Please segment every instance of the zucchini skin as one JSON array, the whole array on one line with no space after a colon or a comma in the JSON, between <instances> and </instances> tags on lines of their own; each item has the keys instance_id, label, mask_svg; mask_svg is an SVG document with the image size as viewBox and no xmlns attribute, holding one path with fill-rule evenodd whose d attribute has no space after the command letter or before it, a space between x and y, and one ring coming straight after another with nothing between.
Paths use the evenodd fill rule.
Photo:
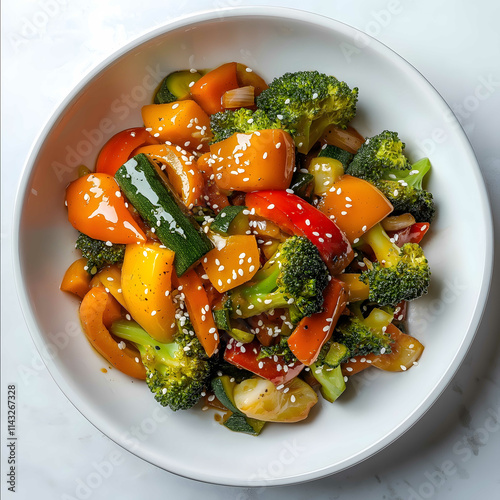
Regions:
<instances>
[{"instance_id":1,"label":"zucchini skin","mask_svg":"<svg viewBox=\"0 0 500 500\"><path fill-rule=\"evenodd\" d=\"M227 235L231 224L234 219L242 212L248 208L244 206L237 206L233 205L226 207L219 212L210 226L211 230L217 232L221 234Z\"/></svg>"},{"instance_id":2,"label":"zucchini skin","mask_svg":"<svg viewBox=\"0 0 500 500\"><path fill-rule=\"evenodd\" d=\"M115 178L129 201L136 209L145 222L154 230L162 244L175 252L174 265L176 273L179 277L200 261L203 256L213 248L212 244L195 220L185 211L181 207L176 195L169 185L168 181L164 175L160 174L156 166L143 154L138 154L121 166L115 174Z\"/></svg>"}]
</instances>

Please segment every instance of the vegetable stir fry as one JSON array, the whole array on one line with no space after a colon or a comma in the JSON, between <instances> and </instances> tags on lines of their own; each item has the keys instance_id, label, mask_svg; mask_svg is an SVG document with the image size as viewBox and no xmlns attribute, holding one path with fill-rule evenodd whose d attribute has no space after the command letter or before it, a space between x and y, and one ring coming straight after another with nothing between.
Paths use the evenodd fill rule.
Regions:
<instances>
[{"instance_id":1,"label":"vegetable stir fry","mask_svg":"<svg viewBox=\"0 0 500 500\"><path fill-rule=\"evenodd\" d=\"M365 140L349 123L355 115L359 90L331 76L314 71L288 73L268 83L244 64L232 62L208 71L194 70L176 71L166 76L149 104L142 107L143 126L116 133L101 149L94 171L80 169L80 176L66 188L68 219L77 232L76 247L83 255L67 269L60 288L82 300L79 312L84 334L109 365L134 378L145 380L156 401L172 410L187 410L198 404L223 411L222 423L231 430L258 436L267 421L289 423L305 420L320 396L331 404L343 393L350 377L371 366L388 371L405 371L415 365L425 347L403 331L407 304L427 292L431 272L420 243L436 211L432 195L422 184L431 167L428 158L411 163L396 132L385 130Z\"/></svg>"}]
</instances>

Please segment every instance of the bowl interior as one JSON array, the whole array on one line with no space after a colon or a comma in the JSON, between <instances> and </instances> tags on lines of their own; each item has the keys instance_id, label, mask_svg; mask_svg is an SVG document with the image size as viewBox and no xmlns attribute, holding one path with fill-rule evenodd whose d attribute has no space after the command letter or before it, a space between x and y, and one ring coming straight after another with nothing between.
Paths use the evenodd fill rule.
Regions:
<instances>
[{"instance_id":1,"label":"bowl interior","mask_svg":"<svg viewBox=\"0 0 500 500\"><path fill-rule=\"evenodd\" d=\"M18 201L18 242L20 295L33 338L57 383L80 411L105 434L139 456L174 473L210 482L237 485L282 484L316 478L348 467L374 453L407 430L435 400L453 374L472 339L486 297L491 261L490 215L484 188L473 153L460 127L436 92L413 68L386 47L337 22L302 12L271 8L260 14L243 9L178 21L131 44L92 73L65 102L45 130L28 163ZM66 267L78 256L73 247L76 234L67 221L64 200L65 186L75 178L78 165L93 166L100 148L109 137L122 129L141 125L140 106L150 102L154 90L164 76L175 69L214 67L230 60L247 64L268 80L287 71L314 69L333 74L360 90L358 113L354 124L365 137L386 129L397 130L405 142L411 159L429 156L434 167L429 186L437 201L439 213L424 246L434 274L430 293L411 306L409 330L427 346L419 365L401 375L368 370L349 382L346 394L334 405L321 401L306 422L292 426L270 424L259 438L231 433L216 422L211 411L171 412L158 406L142 383L133 382L114 369L100 370L108 365L94 352L82 334L78 320L78 302L58 289Z\"/></svg>"}]
</instances>

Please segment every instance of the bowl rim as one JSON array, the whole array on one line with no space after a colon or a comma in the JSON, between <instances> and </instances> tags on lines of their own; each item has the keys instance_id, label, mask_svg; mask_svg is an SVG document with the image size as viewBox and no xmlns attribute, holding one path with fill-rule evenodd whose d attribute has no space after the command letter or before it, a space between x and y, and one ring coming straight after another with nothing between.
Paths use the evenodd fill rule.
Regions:
<instances>
[{"instance_id":1,"label":"bowl rim","mask_svg":"<svg viewBox=\"0 0 500 500\"><path fill-rule=\"evenodd\" d=\"M435 88L414 66L392 49L372 36L348 24L324 15L294 8L261 5L257 6L241 6L205 10L171 19L166 24L146 31L119 48L89 69L79 82L58 105L41 130L29 151L18 185L15 200L12 233L15 284L22 312L32 339L51 377L66 397L84 418L122 448L157 467L182 477L212 484L247 487L289 485L315 480L347 469L371 457L391 444L404 434L430 409L453 379L465 358L479 327L486 306L492 278L494 245L492 211L484 180L471 144L460 123L444 99ZM411 72L436 98L450 114L455 133L468 151L467 164L471 166L473 177L481 196L481 210L486 231L485 254L480 288L466 332L455 356L440 379L436 381L432 389L411 414L384 437L343 462L341 467L327 466L303 473L260 481L239 478L222 478L215 480L202 472L196 477L182 473L182 466L175 470L165 469L147 458L141 452L141 448L130 450L120 441L119 431L110 432L107 425L70 387L55 364L42 353L45 345L25 287L20 252L21 245L19 228L22 220L24 203L36 160L44 143L65 110L92 81L111 64L133 50L157 37L172 31L205 22L246 17L257 17L289 20L317 25L327 29L347 34L362 34L385 55L399 61L399 65Z\"/></svg>"}]
</instances>

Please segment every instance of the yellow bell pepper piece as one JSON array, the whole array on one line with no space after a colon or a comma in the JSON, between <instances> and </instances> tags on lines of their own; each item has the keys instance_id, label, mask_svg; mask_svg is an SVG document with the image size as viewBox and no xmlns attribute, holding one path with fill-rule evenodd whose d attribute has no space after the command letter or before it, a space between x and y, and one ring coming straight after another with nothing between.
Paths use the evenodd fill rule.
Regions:
<instances>
[{"instance_id":1,"label":"yellow bell pepper piece","mask_svg":"<svg viewBox=\"0 0 500 500\"><path fill-rule=\"evenodd\" d=\"M162 248L159 243L148 242L150 243L132 244L127 245L121 275L121 288L126 308L135 321L141 325L151 336L160 342L171 342L176 332L175 317L175 306L171 296L174 252L166 248Z\"/></svg>"}]
</instances>

